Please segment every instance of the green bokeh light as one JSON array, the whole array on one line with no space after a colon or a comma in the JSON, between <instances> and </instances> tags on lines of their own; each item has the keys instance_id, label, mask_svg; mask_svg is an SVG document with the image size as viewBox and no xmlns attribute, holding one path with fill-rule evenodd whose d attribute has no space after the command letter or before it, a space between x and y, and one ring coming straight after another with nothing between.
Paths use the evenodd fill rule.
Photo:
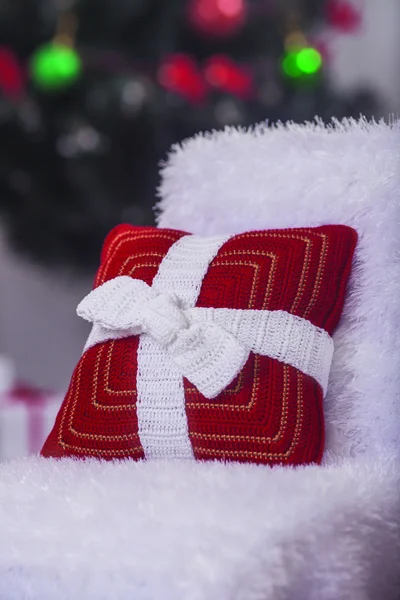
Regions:
<instances>
[{"instance_id":1,"label":"green bokeh light","mask_svg":"<svg viewBox=\"0 0 400 600\"><path fill-rule=\"evenodd\" d=\"M308 74L313 74L319 71L322 65L322 58L320 53L314 48L302 48L297 54L297 60L296 58L297 65L301 72Z\"/></svg>"},{"instance_id":2,"label":"green bokeh light","mask_svg":"<svg viewBox=\"0 0 400 600\"><path fill-rule=\"evenodd\" d=\"M312 75L316 74L322 68L322 55L314 48L308 47L310 48L303 48L291 51L287 53L283 60L282 67L285 74L291 78L299 78L303 76Z\"/></svg>"},{"instance_id":3,"label":"green bokeh light","mask_svg":"<svg viewBox=\"0 0 400 600\"><path fill-rule=\"evenodd\" d=\"M289 52L285 57L283 61L283 69L286 75L292 78L296 78L301 77L302 73L297 64L297 52Z\"/></svg>"},{"instance_id":4,"label":"green bokeh light","mask_svg":"<svg viewBox=\"0 0 400 600\"><path fill-rule=\"evenodd\" d=\"M39 48L34 54L31 60L31 75L34 82L37 87L48 90L55 90L69 86L79 77L82 69L82 65L81 60L77 52L72 47L51 43Z\"/></svg>"}]
</instances>

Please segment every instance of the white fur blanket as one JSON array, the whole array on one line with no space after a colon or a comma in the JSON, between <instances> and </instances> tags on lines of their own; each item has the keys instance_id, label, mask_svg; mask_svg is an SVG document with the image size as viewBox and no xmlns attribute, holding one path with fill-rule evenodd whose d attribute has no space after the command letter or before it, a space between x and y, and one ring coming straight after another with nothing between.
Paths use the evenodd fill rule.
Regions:
<instances>
[{"instance_id":1,"label":"white fur blanket","mask_svg":"<svg viewBox=\"0 0 400 600\"><path fill-rule=\"evenodd\" d=\"M0 600L398 600L400 585L400 533L399 528L400 468L394 457L382 456L379 460L351 461L324 467L307 467L295 469L185 462L127 462L111 463L48 460L34 457L0 465Z\"/></svg>"}]
</instances>

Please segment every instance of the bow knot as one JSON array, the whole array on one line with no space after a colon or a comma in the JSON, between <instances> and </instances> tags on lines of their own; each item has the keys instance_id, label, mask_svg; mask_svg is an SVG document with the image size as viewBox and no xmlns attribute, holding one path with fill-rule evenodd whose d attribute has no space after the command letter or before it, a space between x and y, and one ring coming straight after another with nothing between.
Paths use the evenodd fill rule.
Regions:
<instances>
[{"instance_id":1,"label":"bow knot","mask_svg":"<svg viewBox=\"0 0 400 600\"><path fill-rule=\"evenodd\" d=\"M149 288L153 294L147 304L140 301L136 307L132 306L132 310L136 310L136 314L141 316L141 324L144 332L152 336L162 347L166 348L176 341L178 335L189 328L190 324L179 304L179 300L176 296L162 292L157 293L151 288Z\"/></svg>"}]
</instances>

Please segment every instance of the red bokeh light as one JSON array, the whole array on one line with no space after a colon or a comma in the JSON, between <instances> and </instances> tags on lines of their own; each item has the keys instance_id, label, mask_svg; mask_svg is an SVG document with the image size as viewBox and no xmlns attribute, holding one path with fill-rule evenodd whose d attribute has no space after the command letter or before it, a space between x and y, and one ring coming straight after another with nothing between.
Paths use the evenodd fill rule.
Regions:
<instances>
[{"instance_id":1,"label":"red bokeh light","mask_svg":"<svg viewBox=\"0 0 400 600\"><path fill-rule=\"evenodd\" d=\"M5 95L14 99L18 99L22 95L24 88L24 74L17 58L8 48L0 48L0 87Z\"/></svg>"},{"instance_id":2,"label":"red bokeh light","mask_svg":"<svg viewBox=\"0 0 400 600\"><path fill-rule=\"evenodd\" d=\"M330 0L327 4L326 11L327 21L331 26L344 32L348 32L349 33L354 31L360 27L362 20L362 14L356 7L356 6L347 0Z\"/></svg>"},{"instance_id":3,"label":"red bokeh light","mask_svg":"<svg viewBox=\"0 0 400 600\"><path fill-rule=\"evenodd\" d=\"M189 6L189 18L192 26L204 34L216 36L228 36L237 32L244 25L246 16L246 7L245 0L192 0Z\"/></svg>"},{"instance_id":4,"label":"red bokeh light","mask_svg":"<svg viewBox=\"0 0 400 600\"><path fill-rule=\"evenodd\" d=\"M247 98L252 94L253 82L251 76L246 69L236 64L233 60L226 56L217 56L210 59L206 64L204 70L205 79L211 87L217 88L242 98Z\"/></svg>"},{"instance_id":5,"label":"red bokeh light","mask_svg":"<svg viewBox=\"0 0 400 600\"><path fill-rule=\"evenodd\" d=\"M158 72L158 81L161 86L170 91L180 95L186 98L191 102L196 103L202 102L205 98L207 93L206 87L201 74L198 69L197 64L193 59L186 55L182 54L169 56L162 64Z\"/></svg>"}]
</instances>

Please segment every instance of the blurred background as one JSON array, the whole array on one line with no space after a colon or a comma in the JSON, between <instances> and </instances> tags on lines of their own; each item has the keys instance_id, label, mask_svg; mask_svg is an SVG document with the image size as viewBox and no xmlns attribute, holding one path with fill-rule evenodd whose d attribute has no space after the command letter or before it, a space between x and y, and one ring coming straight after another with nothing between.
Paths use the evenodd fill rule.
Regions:
<instances>
[{"instance_id":1,"label":"blurred background","mask_svg":"<svg viewBox=\"0 0 400 600\"><path fill-rule=\"evenodd\" d=\"M400 110L400 0L0 0L0 353L10 361L3 361L3 389L9 389L11 379L28 387L64 392L89 331L75 315L76 305L90 289L104 236L111 227L122 221L137 224L152 224L160 161L165 159L170 145L198 132L231 125L246 126L262 121L312 120L316 114L327 122L333 117L360 116L389 119Z\"/></svg>"}]
</instances>

